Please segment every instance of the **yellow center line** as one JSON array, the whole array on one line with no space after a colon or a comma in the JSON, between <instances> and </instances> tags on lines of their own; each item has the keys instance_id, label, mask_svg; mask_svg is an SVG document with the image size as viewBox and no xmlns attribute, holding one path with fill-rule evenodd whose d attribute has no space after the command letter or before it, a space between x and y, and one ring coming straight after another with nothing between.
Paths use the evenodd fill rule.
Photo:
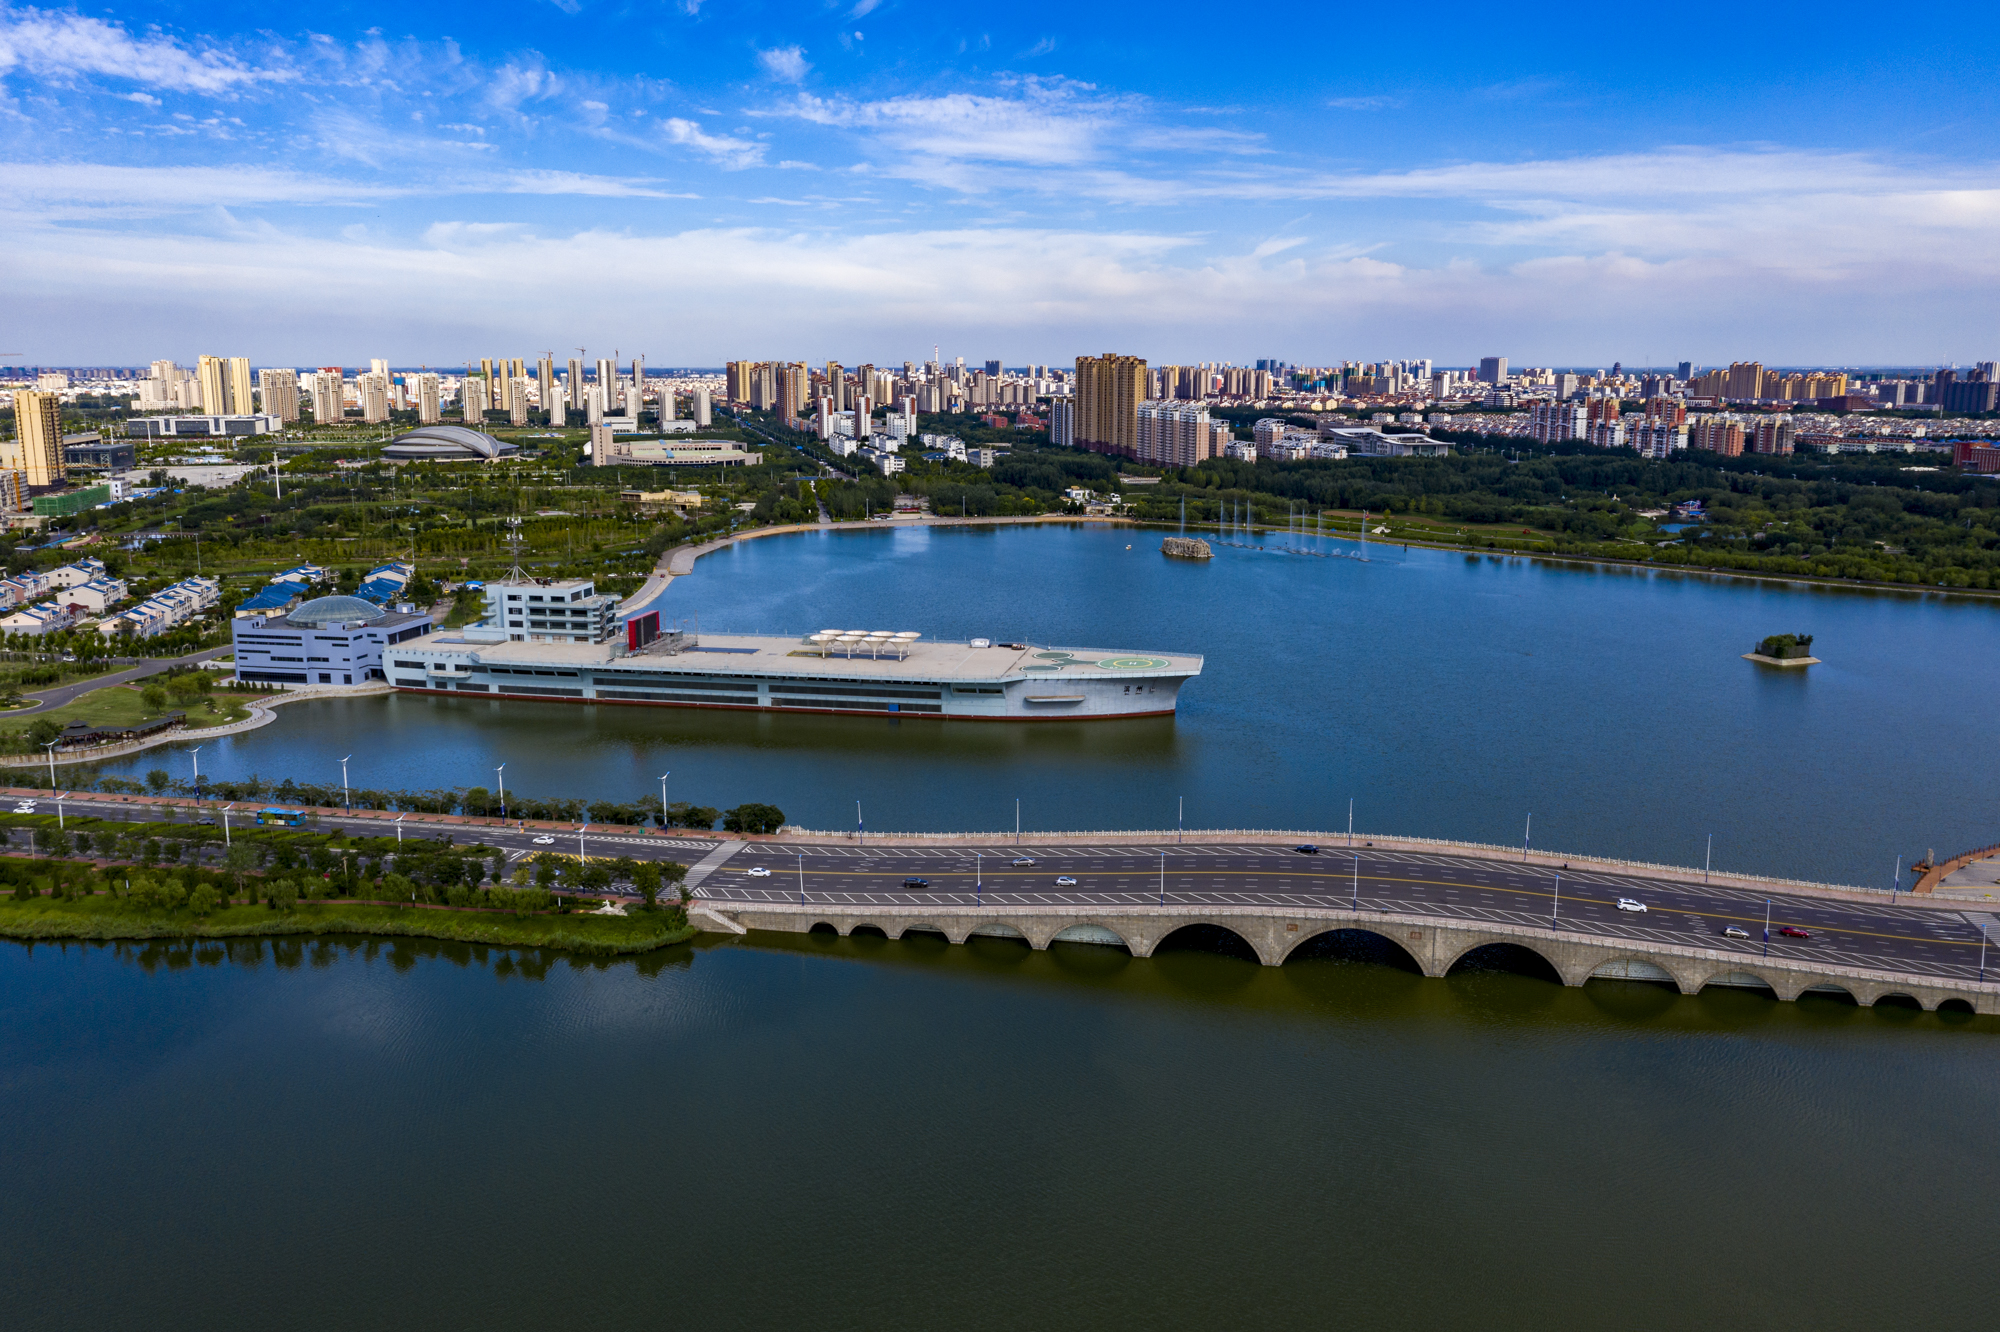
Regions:
<instances>
[{"instance_id":1,"label":"yellow center line","mask_svg":"<svg viewBox=\"0 0 2000 1332\"><path fill-rule=\"evenodd\" d=\"M1837 934L1849 937L1973 948L1978 946L1978 940L1967 941L1869 931L1843 926L1818 926L1816 936ZM1481 884L1469 885L1454 881L1369 875L1369 881L1375 883L1393 883L1454 888L1471 886L1487 892L1497 892L1548 900L1556 897L1552 891ZM1212 878L1227 877L1242 878L1263 876L1267 871L1218 869L1214 870L1171 872L1185 878L1204 873ZM1739 916L1701 910L1688 913L1725 921L1763 925L1763 918ZM836 870L817 870L814 875L876 878L883 877L884 871ZM1352 884L1352 875L1303 872L1297 876L1345 884ZM1568 894L1562 900L1592 905L1615 905L1615 901ZM1041 879L1042 875L1000 871L990 876L996 879ZM1773 932L1791 922L1774 917L1770 924ZM939 876L963 872L956 870L932 871ZM1076 886L1088 888L1091 884L1081 881Z\"/></svg>"}]
</instances>

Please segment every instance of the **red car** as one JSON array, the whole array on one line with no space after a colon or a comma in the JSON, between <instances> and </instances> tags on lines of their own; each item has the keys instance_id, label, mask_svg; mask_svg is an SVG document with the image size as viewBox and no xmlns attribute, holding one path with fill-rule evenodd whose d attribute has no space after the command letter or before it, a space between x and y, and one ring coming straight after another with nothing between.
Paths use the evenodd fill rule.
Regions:
<instances>
[{"instance_id":1,"label":"red car","mask_svg":"<svg viewBox=\"0 0 2000 1332\"><path fill-rule=\"evenodd\" d=\"M1780 928L1778 932L1783 937L1802 939L1810 939L1812 936L1809 931L1797 927L1788 926Z\"/></svg>"}]
</instances>

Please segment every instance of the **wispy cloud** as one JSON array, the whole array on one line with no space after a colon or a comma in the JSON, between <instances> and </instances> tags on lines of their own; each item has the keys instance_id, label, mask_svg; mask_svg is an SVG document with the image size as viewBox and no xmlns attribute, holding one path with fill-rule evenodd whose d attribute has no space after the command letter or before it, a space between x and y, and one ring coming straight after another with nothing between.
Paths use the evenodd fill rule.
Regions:
<instances>
[{"instance_id":1,"label":"wispy cloud","mask_svg":"<svg viewBox=\"0 0 2000 1332\"><path fill-rule=\"evenodd\" d=\"M193 47L163 35L135 36L120 25L70 12L0 6L0 77L18 70L51 81L90 75L167 90L218 94L295 77L291 70L253 67L235 55L213 47Z\"/></svg>"},{"instance_id":2,"label":"wispy cloud","mask_svg":"<svg viewBox=\"0 0 2000 1332\"><path fill-rule=\"evenodd\" d=\"M803 49L796 45L757 51L757 60L769 78L795 83L803 81L812 66L805 58Z\"/></svg>"},{"instance_id":3,"label":"wispy cloud","mask_svg":"<svg viewBox=\"0 0 2000 1332\"><path fill-rule=\"evenodd\" d=\"M1370 111L1394 108L1404 105L1404 99L1378 95L1331 98L1325 103L1330 108L1347 110Z\"/></svg>"},{"instance_id":4,"label":"wispy cloud","mask_svg":"<svg viewBox=\"0 0 2000 1332\"><path fill-rule=\"evenodd\" d=\"M766 150L764 145L753 140L710 134L702 130L698 122L672 116L660 122L660 128L668 142L693 148L719 165L729 169L741 169L762 164Z\"/></svg>"}]
</instances>

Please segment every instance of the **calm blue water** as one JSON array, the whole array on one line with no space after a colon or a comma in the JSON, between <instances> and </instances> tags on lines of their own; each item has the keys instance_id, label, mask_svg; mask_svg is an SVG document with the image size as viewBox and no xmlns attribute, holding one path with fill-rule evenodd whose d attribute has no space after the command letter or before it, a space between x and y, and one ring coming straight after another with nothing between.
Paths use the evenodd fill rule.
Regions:
<instances>
[{"instance_id":1,"label":"calm blue water","mask_svg":"<svg viewBox=\"0 0 2000 1332\"><path fill-rule=\"evenodd\" d=\"M1990 1022L1600 981L1578 990L1502 974L1431 981L1379 967L1299 961L1278 970L1194 952L1136 961L1113 949L982 939L972 946L773 936L601 965L458 947L314 940L125 949L0 946L0 1298L9 1330L522 1328L1033 1329L1620 1328L1774 1327L1833 1332L1990 1327L1999 1169L1980 1145L1999 1112Z\"/></svg>"},{"instance_id":2,"label":"calm blue water","mask_svg":"<svg viewBox=\"0 0 2000 1332\"><path fill-rule=\"evenodd\" d=\"M1344 828L1351 796L1360 829L1518 844L1531 813L1535 845L1699 865L1712 832L1716 866L1888 886L1898 857L1995 841L2000 751L1993 712L1971 682L2000 649L2000 611L1984 603L1392 549L1372 564L1223 548L1206 564L1163 559L1156 534L1098 527L832 532L755 540L705 558L666 600L710 631L802 632L833 625L919 630L933 637L997 636L1073 646L1203 652L1206 674L1185 689L1178 719L1014 726L399 698L290 706L275 725L205 747L204 773L337 779L343 753L359 786L489 785L501 761L513 790L637 798L671 769L670 797L718 806L768 800L808 827L851 828L857 799L872 829L1011 829L1018 796L1026 829L1171 828L1183 797L1189 827ZM1825 665L1786 673L1741 660L1759 638L1775 632L1813 633ZM118 766L187 771L187 756L162 749Z\"/></svg>"}]
</instances>

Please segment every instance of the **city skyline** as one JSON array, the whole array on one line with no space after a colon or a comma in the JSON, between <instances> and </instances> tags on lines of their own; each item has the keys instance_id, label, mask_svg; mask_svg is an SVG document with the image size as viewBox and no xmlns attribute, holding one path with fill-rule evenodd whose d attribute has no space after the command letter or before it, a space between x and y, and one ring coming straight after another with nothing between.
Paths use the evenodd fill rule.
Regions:
<instances>
[{"instance_id":1,"label":"city skyline","mask_svg":"<svg viewBox=\"0 0 2000 1332\"><path fill-rule=\"evenodd\" d=\"M8 111L0 185L15 297L0 343L27 363L139 362L228 342L301 367L371 344L400 366L451 348L604 340L647 350L655 364L712 365L774 340L815 363L862 347L1010 349L1009 361L1066 362L1087 347L1142 346L1157 360L1337 359L1362 346L1468 364L1502 346L1521 364L1728 362L1753 354L1782 365L1916 365L1985 360L2000 264L2000 179L1972 127L1995 103L1991 74L1974 52L1868 40L1855 9L1726 14L1730 43L1675 43L1666 79L1644 80L1563 31L1594 31L1601 12L1563 5L1511 26L1468 6L1410 19L1279 6L1188 40L1181 10L1015 8L986 29L889 0L838 6L681 4L645 14L565 0L474 11L425 5L389 31L372 12L316 10L313 30L273 28L265 10L128 5L95 13L0 5L0 94ZM1745 78L1744 51L1783 50L1782 72ZM1343 59L1291 61L1295 34ZM1677 15L1692 31L1723 13Z\"/></svg>"}]
</instances>

